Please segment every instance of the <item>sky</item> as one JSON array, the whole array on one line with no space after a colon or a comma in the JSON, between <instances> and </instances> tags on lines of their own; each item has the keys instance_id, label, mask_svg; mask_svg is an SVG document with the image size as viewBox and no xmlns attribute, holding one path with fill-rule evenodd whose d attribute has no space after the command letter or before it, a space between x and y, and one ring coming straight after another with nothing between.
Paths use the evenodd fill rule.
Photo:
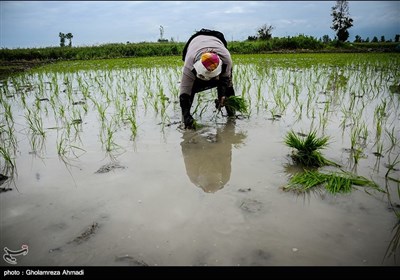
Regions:
<instances>
[{"instance_id":1,"label":"sky","mask_svg":"<svg viewBox=\"0 0 400 280\"><path fill-rule=\"evenodd\" d=\"M73 33L72 46L90 46L110 43L143 42L154 42L161 38L160 26L163 26L163 39L185 42L196 30L204 28L222 31L228 41L242 41L257 34L257 30L265 24L273 27L272 37L296 36L302 34L320 39L324 34L334 39L335 33L331 28L332 22L331 10L337 1L0 1L0 48L34 48L59 46L60 42L59 33ZM349 41L353 41L358 34L362 39L385 36L385 40L394 39L396 34L400 34L400 1L349 1L349 15L353 20L354 26L347 30L350 34Z\"/></svg>"}]
</instances>

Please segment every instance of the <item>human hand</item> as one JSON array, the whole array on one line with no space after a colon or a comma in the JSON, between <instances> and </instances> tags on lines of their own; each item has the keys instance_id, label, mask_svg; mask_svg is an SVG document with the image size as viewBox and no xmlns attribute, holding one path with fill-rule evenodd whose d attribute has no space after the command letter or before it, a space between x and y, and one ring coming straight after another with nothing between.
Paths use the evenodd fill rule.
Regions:
<instances>
[{"instance_id":1,"label":"human hand","mask_svg":"<svg viewBox=\"0 0 400 280\"><path fill-rule=\"evenodd\" d=\"M221 108L225 106L224 101L225 103L226 96L222 96L218 99L215 99L214 103L215 102L216 109L220 110Z\"/></svg>"}]
</instances>

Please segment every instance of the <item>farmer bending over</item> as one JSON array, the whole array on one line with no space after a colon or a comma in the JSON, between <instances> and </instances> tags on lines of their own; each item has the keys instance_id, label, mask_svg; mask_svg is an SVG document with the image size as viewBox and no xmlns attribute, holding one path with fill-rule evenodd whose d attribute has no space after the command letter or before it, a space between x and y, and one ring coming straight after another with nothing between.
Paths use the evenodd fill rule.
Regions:
<instances>
[{"instance_id":1,"label":"farmer bending over","mask_svg":"<svg viewBox=\"0 0 400 280\"><path fill-rule=\"evenodd\" d=\"M190 37L183 50L183 56L184 66L180 86L180 104L184 126L190 129L194 128L194 120L190 112L191 107L194 99L195 93L217 87L218 99L214 100L217 109L224 107L224 102L225 98L235 95L232 83L232 60L229 52L227 48L227 43L222 33L218 31L203 29ZM234 116L235 112L226 107L227 115Z\"/></svg>"}]
</instances>

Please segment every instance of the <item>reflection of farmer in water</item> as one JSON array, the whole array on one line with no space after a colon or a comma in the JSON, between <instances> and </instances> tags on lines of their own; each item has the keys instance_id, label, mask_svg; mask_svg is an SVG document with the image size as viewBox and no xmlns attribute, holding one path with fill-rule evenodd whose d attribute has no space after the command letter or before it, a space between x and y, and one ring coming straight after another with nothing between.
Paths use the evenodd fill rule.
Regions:
<instances>
[{"instance_id":1,"label":"reflection of farmer in water","mask_svg":"<svg viewBox=\"0 0 400 280\"><path fill-rule=\"evenodd\" d=\"M235 133L234 121L232 120L222 127L218 127L215 134L209 130L193 131L185 131L183 135L183 140L181 144L183 156L186 168L186 172L192 183L201 188L208 193L213 193L223 188L230 178L231 170L232 144L241 144L246 136L242 133Z\"/></svg>"}]
</instances>

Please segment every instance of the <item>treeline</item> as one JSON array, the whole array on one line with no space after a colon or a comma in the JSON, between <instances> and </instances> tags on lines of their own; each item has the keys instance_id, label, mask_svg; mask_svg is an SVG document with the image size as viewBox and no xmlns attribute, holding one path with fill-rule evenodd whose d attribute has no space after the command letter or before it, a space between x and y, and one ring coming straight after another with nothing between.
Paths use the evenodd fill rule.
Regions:
<instances>
[{"instance_id":1,"label":"treeline","mask_svg":"<svg viewBox=\"0 0 400 280\"><path fill-rule=\"evenodd\" d=\"M97 59L112 58L135 57L158 56L179 55L182 51L185 43L129 43L125 44L121 43L117 43L113 44L106 44L98 46L70 47L49 47L43 48L9 49L0 49L0 60L4 61L27 60L80 60Z\"/></svg>"},{"instance_id":2,"label":"treeline","mask_svg":"<svg viewBox=\"0 0 400 280\"><path fill-rule=\"evenodd\" d=\"M172 42L164 43L151 42L145 43L125 43L106 44L98 46L70 47L52 47L40 48L0 49L0 61L14 61L23 60L27 61L34 60L40 61L57 60L79 60L132 57L161 56L168 56L181 55L185 43L181 42ZM400 51L400 47L399 43L386 42L368 43L354 43L335 41L325 42L318 40L311 36L300 35L295 37L272 38L268 40L245 41L241 42L234 41L228 43L228 48L232 54L246 54L291 51L314 51L319 52L352 51L356 52L375 51L396 52Z\"/></svg>"}]
</instances>

